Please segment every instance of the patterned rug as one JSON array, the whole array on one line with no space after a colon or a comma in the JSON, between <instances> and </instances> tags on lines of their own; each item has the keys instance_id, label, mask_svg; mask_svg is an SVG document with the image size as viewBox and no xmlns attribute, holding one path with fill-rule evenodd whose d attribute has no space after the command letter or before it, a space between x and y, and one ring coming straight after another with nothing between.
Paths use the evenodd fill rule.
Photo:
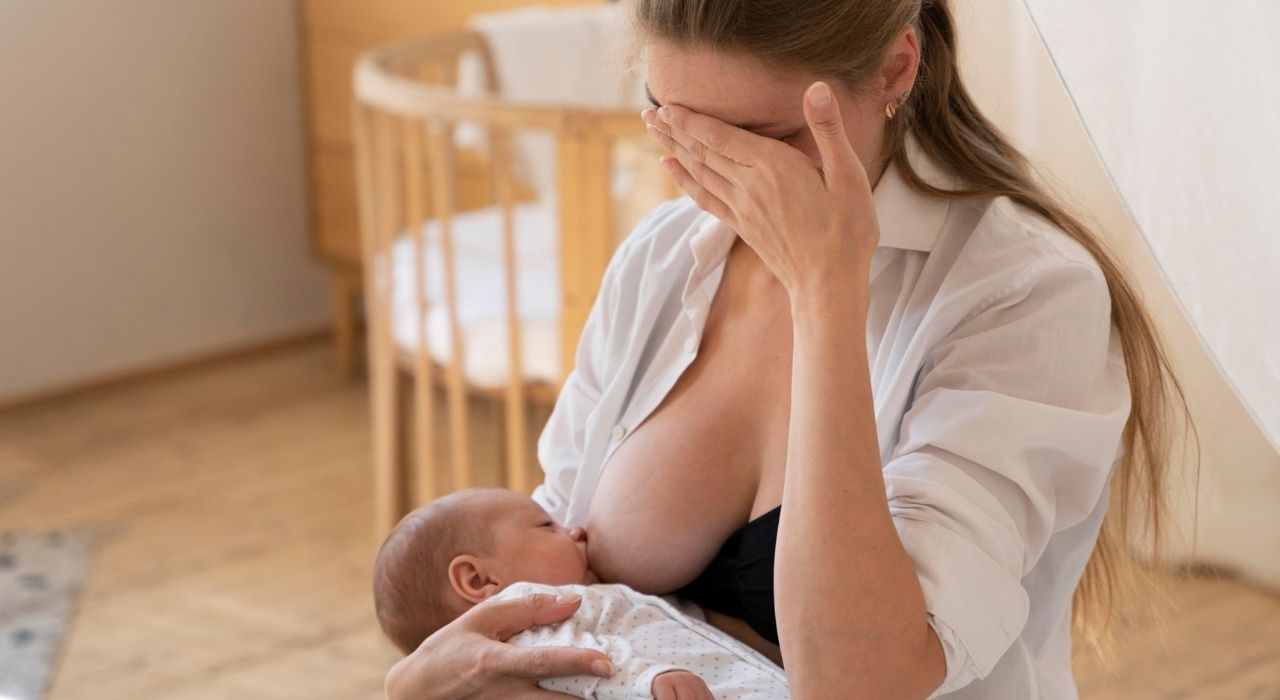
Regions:
<instances>
[{"instance_id":1,"label":"patterned rug","mask_svg":"<svg viewBox=\"0 0 1280 700\"><path fill-rule=\"evenodd\" d=\"M86 534L77 532L55 532L47 533L11 532L0 534L0 700L34 700L43 697L52 677L88 567L92 543Z\"/></svg>"}]
</instances>

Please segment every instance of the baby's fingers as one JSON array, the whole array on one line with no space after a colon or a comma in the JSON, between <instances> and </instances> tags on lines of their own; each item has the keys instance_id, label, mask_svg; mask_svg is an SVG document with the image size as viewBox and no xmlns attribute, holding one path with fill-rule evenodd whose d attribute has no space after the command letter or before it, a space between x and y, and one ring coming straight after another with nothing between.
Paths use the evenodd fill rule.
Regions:
<instances>
[{"instance_id":1,"label":"baby's fingers","mask_svg":"<svg viewBox=\"0 0 1280 700\"><path fill-rule=\"evenodd\" d=\"M694 675L690 675L687 687L689 691L688 696L689 700L715 700L714 697L706 683L698 676ZM682 695L680 700L684 700L684 695Z\"/></svg>"},{"instance_id":2,"label":"baby's fingers","mask_svg":"<svg viewBox=\"0 0 1280 700\"><path fill-rule=\"evenodd\" d=\"M697 675L687 671L670 671L659 675L655 679L652 689L655 700L715 700L704 681Z\"/></svg>"}]
</instances>

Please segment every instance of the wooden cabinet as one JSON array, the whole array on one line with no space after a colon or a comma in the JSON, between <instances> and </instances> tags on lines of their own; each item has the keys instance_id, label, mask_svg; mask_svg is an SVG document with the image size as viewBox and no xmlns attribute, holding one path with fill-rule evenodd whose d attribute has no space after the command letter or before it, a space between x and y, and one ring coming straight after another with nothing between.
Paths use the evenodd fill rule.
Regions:
<instances>
[{"instance_id":1,"label":"wooden cabinet","mask_svg":"<svg viewBox=\"0 0 1280 700\"><path fill-rule=\"evenodd\" d=\"M335 340L344 372L355 372L356 316L361 261L350 114L352 69L358 56L371 47L392 40L461 28L472 14L507 9L533 4L527 0L299 0L299 17L307 117L312 250L333 272L335 301ZM464 180L469 169L478 183L483 177L483 162L461 162ZM580 0L540 0L535 4L556 5L597 4Z\"/></svg>"}]
</instances>

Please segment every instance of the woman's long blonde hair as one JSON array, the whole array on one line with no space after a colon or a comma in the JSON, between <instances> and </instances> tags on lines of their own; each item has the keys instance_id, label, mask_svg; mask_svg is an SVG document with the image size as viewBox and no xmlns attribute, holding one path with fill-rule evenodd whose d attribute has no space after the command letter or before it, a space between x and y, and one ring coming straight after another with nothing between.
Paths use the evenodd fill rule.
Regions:
<instances>
[{"instance_id":1,"label":"woman's long blonde hair","mask_svg":"<svg viewBox=\"0 0 1280 700\"><path fill-rule=\"evenodd\" d=\"M1113 607L1114 591L1139 573L1126 541L1145 542L1153 553L1161 552L1176 407L1195 431L1184 393L1150 314L1114 256L1091 230L1036 181L1026 158L980 112L960 79L953 17L947 0L631 0L640 36L746 54L770 65L830 77L856 90L878 76L889 46L908 24L917 29L923 51L918 82L894 119L888 122L883 161L895 160L909 183L924 193L966 199L1006 196L1048 219L1092 254L1105 274L1112 302L1112 322L1120 334L1132 398L1131 414L1122 436L1123 451L1112 476L1112 505L1102 526L1095 549L1076 590L1073 608L1074 627L1091 644L1100 641ZM925 183L902 155L907 131L913 133L926 154L961 177L971 188L958 191L939 190Z\"/></svg>"}]
</instances>

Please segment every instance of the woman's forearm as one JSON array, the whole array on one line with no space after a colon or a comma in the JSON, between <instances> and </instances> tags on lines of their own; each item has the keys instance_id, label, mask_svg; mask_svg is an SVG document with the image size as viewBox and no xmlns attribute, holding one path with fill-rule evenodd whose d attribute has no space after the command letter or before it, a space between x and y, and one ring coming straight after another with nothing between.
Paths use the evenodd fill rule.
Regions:
<instances>
[{"instance_id":1,"label":"woman's forearm","mask_svg":"<svg viewBox=\"0 0 1280 700\"><path fill-rule=\"evenodd\" d=\"M776 614L783 656L794 697L806 700L825 698L925 698L946 675L941 645L928 624L919 580L890 517L881 468L866 347L866 283L861 288L837 289L821 284L820 295L792 292L794 343L789 442L775 565Z\"/></svg>"}]
</instances>

